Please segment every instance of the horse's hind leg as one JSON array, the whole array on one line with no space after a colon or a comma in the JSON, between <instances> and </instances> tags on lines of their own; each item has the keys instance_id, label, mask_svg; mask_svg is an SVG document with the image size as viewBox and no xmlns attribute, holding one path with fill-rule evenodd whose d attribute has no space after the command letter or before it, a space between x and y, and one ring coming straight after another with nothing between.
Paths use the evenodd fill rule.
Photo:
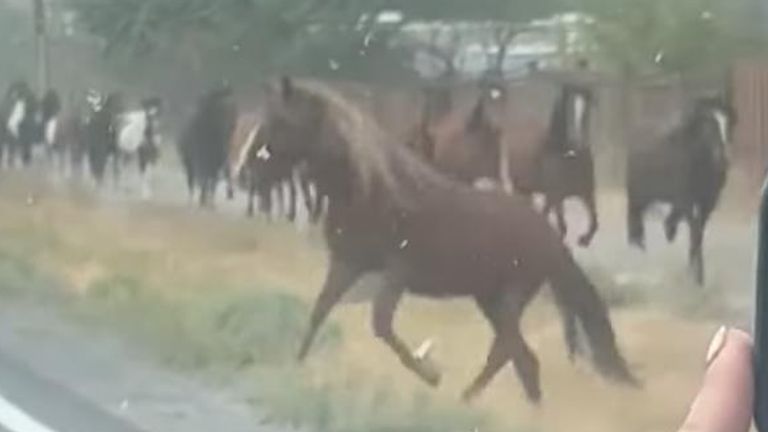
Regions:
<instances>
[{"instance_id":1,"label":"horse's hind leg","mask_svg":"<svg viewBox=\"0 0 768 432\"><path fill-rule=\"evenodd\" d=\"M690 236L689 259L690 265L694 275L695 280L698 285L703 285L704 281L704 268L703 249L704 227L702 216L699 212L695 212L689 217L690 229Z\"/></svg>"},{"instance_id":2,"label":"horse's hind leg","mask_svg":"<svg viewBox=\"0 0 768 432\"><path fill-rule=\"evenodd\" d=\"M629 243L641 249L645 249L644 230L643 215L647 204L635 201L630 198L627 217L628 217L628 239Z\"/></svg>"},{"instance_id":3,"label":"horse's hind leg","mask_svg":"<svg viewBox=\"0 0 768 432\"><path fill-rule=\"evenodd\" d=\"M560 232L562 238L566 238L568 230L567 223L565 217L564 202L563 200L559 200L554 207L557 221L558 228Z\"/></svg>"},{"instance_id":4,"label":"horse's hind leg","mask_svg":"<svg viewBox=\"0 0 768 432\"><path fill-rule=\"evenodd\" d=\"M588 212L590 221L588 231L578 239L579 246L586 247L590 245L599 227L597 208L594 193L589 193L582 199Z\"/></svg>"},{"instance_id":5,"label":"horse's hind leg","mask_svg":"<svg viewBox=\"0 0 768 432\"><path fill-rule=\"evenodd\" d=\"M303 340L298 356L298 361L303 361L306 357L320 327L324 322L332 310L360 277L363 273L359 268L342 261L335 257L331 262L330 268L321 292L316 300L311 314L309 327Z\"/></svg>"},{"instance_id":6,"label":"horse's hind leg","mask_svg":"<svg viewBox=\"0 0 768 432\"><path fill-rule=\"evenodd\" d=\"M463 398L467 401L477 396L508 361L512 360L518 375L523 384L527 397L531 402L538 403L541 399L541 395L539 371L539 362L524 340L520 331L520 320L522 312L536 290L506 292L502 302L493 297L478 299L478 305L494 329L495 337L486 364L477 377L464 393Z\"/></svg>"},{"instance_id":7,"label":"horse's hind leg","mask_svg":"<svg viewBox=\"0 0 768 432\"><path fill-rule=\"evenodd\" d=\"M293 178L289 178L287 183L288 189L288 216L289 221L294 222L296 218L297 212L297 208L296 204L297 200L297 190Z\"/></svg>"},{"instance_id":8,"label":"horse's hind leg","mask_svg":"<svg viewBox=\"0 0 768 432\"><path fill-rule=\"evenodd\" d=\"M684 216L684 212L679 207L675 206L672 209L672 210L665 220L665 234L668 242L673 242L676 238L680 222Z\"/></svg>"},{"instance_id":9,"label":"horse's hind leg","mask_svg":"<svg viewBox=\"0 0 768 432\"><path fill-rule=\"evenodd\" d=\"M394 283L387 283L377 294L373 302L373 327L375 335L386 343L395 353L399 358L403 365L413 372L431 386L437 386L440 381L440 373L415 357L406 345L395 333L393 329L393 325L394 315L403 293L403 288Z\"/></svg>"}]
</instances>

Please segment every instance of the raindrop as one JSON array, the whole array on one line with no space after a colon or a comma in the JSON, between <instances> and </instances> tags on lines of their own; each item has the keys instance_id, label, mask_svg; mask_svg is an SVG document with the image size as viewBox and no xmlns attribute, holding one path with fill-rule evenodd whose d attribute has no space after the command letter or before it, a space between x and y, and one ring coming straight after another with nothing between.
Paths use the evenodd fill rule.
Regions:
<instances>
[{"instance_id":1,"label":"raindrop","mask_svg":"<svg viewBox=\"0 0 768 432\"><path fill-rule=\"evenodd\" d=\"M493 88L490 92L491 99L496 100L500 98L501 96L501 92L499 89Z\"/></svg>"},{"instance_id":2,"label":"raindrop","mask_svg":"<svg viewBox=\"0 0 768 432\"><path fill-rule=\"evenodd\" d=\"M663 51L659 51L655 56L654 58L654 62L657 64L660 64L664 59L665 55Z\"/></svg>"},{"instance_id":3,"label":"raindrop","mask_svg":"<svg viewBox=\"0 0 768 432\"><path fill-rule=\"evenodd\" d=\"M515 268L519 267L520 263L521 262L517 259L514 259L512 263L513 267L515 267Z\"/></svg>"},{"instance_id":4,"label":"raindrop","mask_svg":"<svg viewBox=\"0 0 768 432\"><path fill-rule=\"evenodd\" d=\"M328 63L331 70L336 71L340 69L340 65L337 61L333 59L329 59Z\"/></svg>"},{"instance_id":5,"label":"raindrop","mask_svg":"<svg viewBox=\"0 0 768 432\"><path fill-rule=\"evenodd\" d=\"M701 18L705 20L710 20L714 18L714 14L710 11L708 10L706 10L701 13Z\"/></svg>"},{"instance_id":6,"label":"raindrop","mask_svg":"<svg viewBox=\"0 0 768 432\"><path fill-rule=\"evenodd\" d=\"M232 46L232 50L235 52L239 52L241 48L242 47L238 44L236 44Z\"/></svg>"},{"instance_id":7,"label":"raindrop","mask_svg":"<svg viewBox=\"0 0 768 432\"><path fill-rule=\"evenodd\" d=\"M400 249L404 249L409 245L409 241L408 239L404 239L400 244L399 247Z\"/></svg>"}]
</instances>

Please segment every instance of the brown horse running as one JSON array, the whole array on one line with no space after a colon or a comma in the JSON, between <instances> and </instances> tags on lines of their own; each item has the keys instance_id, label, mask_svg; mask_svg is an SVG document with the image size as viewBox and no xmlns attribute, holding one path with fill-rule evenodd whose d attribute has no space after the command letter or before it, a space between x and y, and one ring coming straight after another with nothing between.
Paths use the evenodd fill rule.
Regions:
<instances>
[{"instance_id":1,"label":"brown horse running","mask_svg":"<svg viewBox=\"0 0 768 432\"><path fill-rule=\"evenodd\" d=\"M548 282L566 318L566 327L574 331L577 321L586 334L595 367L603 376L625 383L637 383L619 351L606 305L551 226L522 199L491 191L479 191L443 176L402 145L389 144L371 117L328 88L316 83L298 83L284 77L278 87L269 90L261 134L270 157L265 162L286 172L303 165L329 203L324 228L330 255L330 270L312 312L310 326L298 355L304 360L321 325L349 289L364 275L373 272L383 275L384 284L373 299L372 332L393 350L404 366L430 385L438 386L441 374L409 349L393 328L394 315L405 292L437 299L472 297L494 330L495 337L483 369L463 394L465 401L476 397L508 362L512 362L531 402L541 398L538 360L522 336L520 323L523 311L544 284Z\"/></svg>"}]
</instances>

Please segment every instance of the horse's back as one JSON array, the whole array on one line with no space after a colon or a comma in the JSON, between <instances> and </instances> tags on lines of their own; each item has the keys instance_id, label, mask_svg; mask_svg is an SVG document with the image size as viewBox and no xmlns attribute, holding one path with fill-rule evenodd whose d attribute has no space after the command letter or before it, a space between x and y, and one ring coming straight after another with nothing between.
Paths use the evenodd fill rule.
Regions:
<instances>
[{"instance_id":1,"label":"horse's back","mask_svg":"<svg viewBox=\"0 0 768 432\"><path fill-rule=\"evenodd\" d=\"M491 279L485 283L487 278L502 278L511 275L532 281L539 282L561 262L565 247L558 236L542 216L532 209L526 200L494 191L478 191L468 188L458 188L425 201L424 207L414 215L406 237L408 241L407 247L412 248L410 260L415 265L414 272L421 273L437 269L442 282L455 284L454 294L461 294L462 290L473 291L475 283L490 288ZM424 279L430 275L420 275Z\"/></svg>"}]
</instances>

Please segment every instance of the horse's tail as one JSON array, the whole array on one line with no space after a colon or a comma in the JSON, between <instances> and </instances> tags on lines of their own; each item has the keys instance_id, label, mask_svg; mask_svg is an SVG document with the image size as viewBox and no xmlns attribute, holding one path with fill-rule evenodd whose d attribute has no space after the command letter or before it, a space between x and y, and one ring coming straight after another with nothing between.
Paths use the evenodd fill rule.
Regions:
<instances>
[{"instance_id":1,"label":"horse's tail","mask_svg":"<svg viewBox=\"0 0 768 432\"><path fill-rule=\"evenodd\" d=\"M565 318L578 321L586 334L592 355L592 360L599 373L605 377L621 383L635 386L639 386L639 381L634 377L616 344L615 336L609 316L607 308L595 288L569 252L565 251L566 259L562 264L559 272L552 277L551 284L553 292ZM566 327L573 327L575 323L566 323Z\"/></svg>"}]
</instances>

